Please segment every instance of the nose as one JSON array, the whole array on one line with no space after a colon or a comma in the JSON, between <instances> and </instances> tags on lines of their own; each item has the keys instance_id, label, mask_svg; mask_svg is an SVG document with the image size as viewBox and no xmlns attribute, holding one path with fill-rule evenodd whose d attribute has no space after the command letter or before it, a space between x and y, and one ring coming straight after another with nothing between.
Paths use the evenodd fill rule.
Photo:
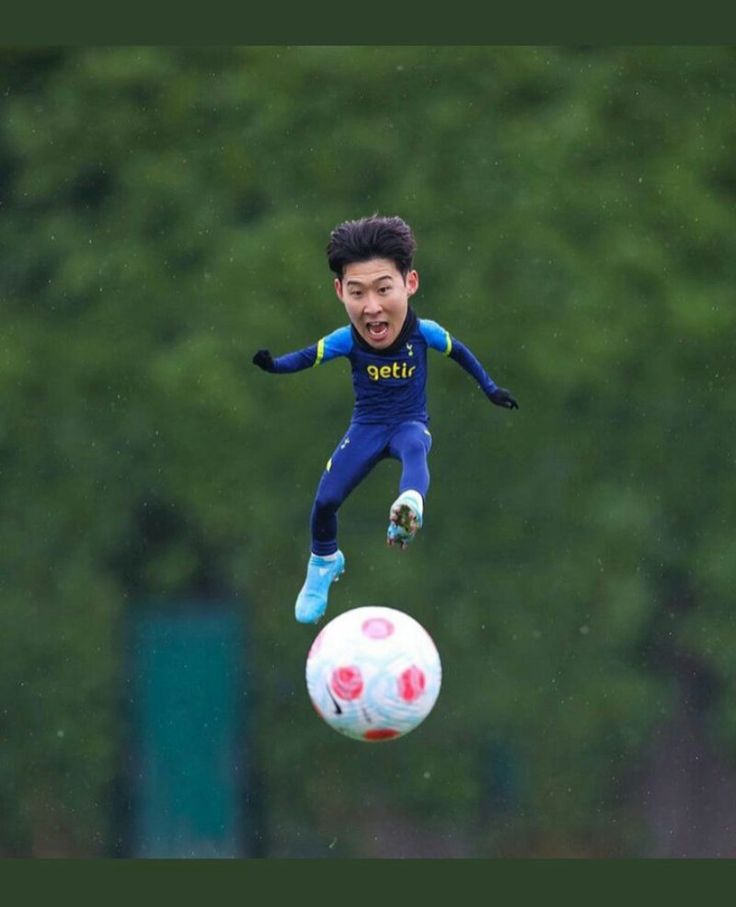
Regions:
<instances>
[{"instance_id":1,"label":"nose","mask_svg":"<svg viewBox=\"0 0 736 907\"><path fill-rule=\"evenodd\" d=\"M383 311L380 298L374 294L368 293L366 299L364 306L364 312L367 316L380 314Z\"/></svg>"}]
</instances>

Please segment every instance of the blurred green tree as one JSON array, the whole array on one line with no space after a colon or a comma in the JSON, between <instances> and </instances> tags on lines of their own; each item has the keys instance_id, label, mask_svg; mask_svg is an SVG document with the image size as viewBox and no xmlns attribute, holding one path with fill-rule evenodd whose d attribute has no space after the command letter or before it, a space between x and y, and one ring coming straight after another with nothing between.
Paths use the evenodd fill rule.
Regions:
<instances>
[{"instance_id":1,"label":"blurred green tree","mask_svg":"<svg viewBox=\"0 0 736 907\"><path fill-rule=\"evenodd\" d=\"M629 853L646 847L646 830L632 793L651 734L682 696L682 659L709 684L704 707L715 743L731 755L736 744L730 591L734 587L733 332L736 53L730 47L383 47L88 48L3 50L0 61L7 89L0 102L1 242L9 253L0 278L3 412L0 423L3 740L0 762L0 845L6 853L107 853L114 844L110 802L121 735L121 616L138 598L211 594L242 597L254 643L250 679L257 696L257 741L266 798L269 855L385 855L374 823L399 816L438 850L469 854ZM308 515L319 474L351 415L351 389L344 362L279 380L253 369L249 357L261 345L280 353L312 342L346 319L327 272L323 246L337 221L377 211L403 215L416 229L422 287L415 307L469 343L497 381L512 388L522 407L512 415L491 408L459 369L437 357L428 387L435 445L426 530L405 559L384 548L383 531L398 472L386 463L345 504L340 525L349 574L331 599L331 613L373 601L405 607L434 634L446 667L443 691L432 719L398 745L360 748L316 722L305 695L302 665L312 636L292 618L308 548Z\"/></svg>"}]
</instances>

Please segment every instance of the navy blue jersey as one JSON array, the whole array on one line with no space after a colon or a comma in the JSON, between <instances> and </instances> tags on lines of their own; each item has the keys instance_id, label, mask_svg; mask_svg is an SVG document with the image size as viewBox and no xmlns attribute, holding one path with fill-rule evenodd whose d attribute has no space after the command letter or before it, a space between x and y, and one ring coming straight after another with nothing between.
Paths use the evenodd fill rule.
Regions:
<instances>
[{"instance_id":1,"label":"navy blue jersey","mask_svg":"<svg viewBox=\"0 0 736 907\"><path fill-rule=\"evenodd\" d=\"M410 419L428 423L426 400L427 350L432 349L453 359L473 377L487 395L496 389L496 385L471 351L435 321L418 318L410 308L406 321L396 341L387 349L375 349L369 346L351 325L341 327L309 346L297 351L274 358L274 372L289 373L320 365L342 356L351 362L355 402L352 422L396 424Z\"/></svg>"}]
</instances>

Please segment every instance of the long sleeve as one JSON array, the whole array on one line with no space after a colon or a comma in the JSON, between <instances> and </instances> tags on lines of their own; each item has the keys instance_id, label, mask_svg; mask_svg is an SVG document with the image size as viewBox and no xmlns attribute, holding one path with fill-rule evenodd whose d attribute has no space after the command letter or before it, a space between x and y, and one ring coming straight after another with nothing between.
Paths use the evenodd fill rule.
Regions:
<instances>
[{"instance_id":1,"label":"long sleeve","mask_svg":"<svg viewBox=\"0 0 736 907\"><path fill-rule=\"evenodd\" d=\"M349 326L344 326L323 337L316 343L299 350L284 354L273 359L275 373L291 373L317 366L339 356L347 356L352 346L352 338Z\"/></svg>"},{"instance_id":2,"label":"long sleeve","mask_svg":"<svg viewBox=\"0 0 736 907\"><path fill-rule=\"evenodd\" d=\"M273 359L274 373L291 373L303 370L315 366L317 355L317 345L316 343L302 349L288 353L282 355Z\"/></svg>"},{"instance_id":3,"label":"long sleeve","mask_svg":"<svg viewBox=\"0 0 736 907\"><path fill-rule=\"evenodd\" d=\"M422 332L430 348L437 350L455 361L469 374L475 379L480 387L487 395L491 393L497 388L496 384L469 348L436 322L428 319L422 319L420 323Z\"/></svg>"},{"instance_id":4,"label":"long sleeve","mask_svg":"<svg viewBox=\"0 0 736 907\"><path fill-rule=\"evenodd\" d=\"M487 395L496 390L497 386L476 357L467 346L455 338L450 337L451 347L448 355L476 380L480 387Z\"/></svg>"}]
</instances>

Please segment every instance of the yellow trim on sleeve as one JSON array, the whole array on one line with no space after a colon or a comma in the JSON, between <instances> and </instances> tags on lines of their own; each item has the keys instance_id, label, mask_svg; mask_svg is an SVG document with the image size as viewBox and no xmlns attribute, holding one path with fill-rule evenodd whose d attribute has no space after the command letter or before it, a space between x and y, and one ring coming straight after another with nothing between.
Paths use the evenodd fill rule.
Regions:
<instances>
[{"instance_id":1,"label":"yellow trim on sleeve","mask_svg":"<svg viewBox=\"0 0 736 907\"><path fill-rule=\"evenodd\" d=\"M452 339L450 333L446 331L447 343L445 351L444 350L444 355L449 356L452 350Z\"/></svg>"},{"instance_id":2,"label":"yellow trim on sleeve","mask_svg":"<svg viewBox=\"0 0 736 907\"><path fill-rule=\"evenodd\" d=\"M318 342L317 347L317 352L315 361L313 367L315 367L321 363L323 359L324 355L324 347L325 339L321 338Z\"/></svg>"}]
</instances>

